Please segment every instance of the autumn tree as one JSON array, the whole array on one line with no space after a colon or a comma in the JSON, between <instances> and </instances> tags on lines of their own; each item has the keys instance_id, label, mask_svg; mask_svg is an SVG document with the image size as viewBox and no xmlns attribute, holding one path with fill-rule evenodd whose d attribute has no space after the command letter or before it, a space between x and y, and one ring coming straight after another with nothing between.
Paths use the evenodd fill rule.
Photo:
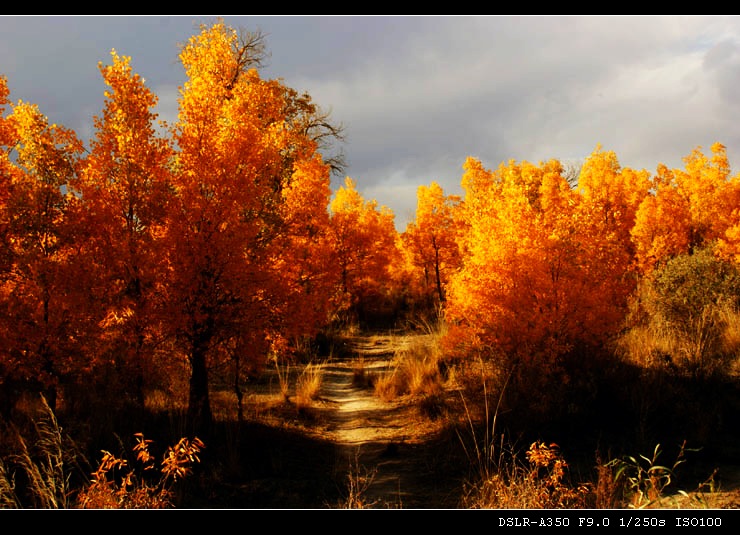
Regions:
<instances>
[{"instance_id":1,"label":"autumn tree","mask_svg":"<svg viewBox=\"0 0 740 535\"><path fill-rule=\"evenodd\" d=\"M179 98L180 112L173 134L176 150L172 180L176 197L169 210L167 230L171 327L179 341L190 366L188 419L192 427L206 431L212 419L208 390L209 360L224 341L241 332L252 342L250 359L264 357L263 350L280 345L289 321L293 334L306 317L284 316L301 307L299 300L319 297L310 292L320 290L310 233L320 231L327 205L322 205L331 168L317 154L324 117L305 95L299 95L276 80L262 80L257 70L264 52L262 34L239 35L220 21L190 39L179 55L188 77ZM301 207L302 214L289 211L308 193L319 203ZM277 316L281 318L279 333L272 322ZM290 233L298 227L303 229L300 235Z\"/></svg>"},{"instance_id":2,"label":"autumn tree","mask_svg":"<svg viewBox=\"0 0 740 535\"><path fill-rule=\"evenodd\" d=\"M644 199L637 212L635 225L631 232L637 255L637 263L642 273L649 273L656 265L673 257L705 246L714 241L724 241L728 246L732 241L732 227L737 225L738 217L737 203L740 198L738 179L730 177L730 167L724 146L716 142L712 147L713 156L709 158L698 148L685 158L686 169L670 169L661 164L653 181L651 194Z\"/></svg>"},{"instance_id":3,"label":"autumn tree","mask_svg":"<svg viewBox=\"0 0 740 535\"><path fill-rule=\"evenodd\" d=\"M677 189L673 180L673 174L667 167L660 165L654 178L653 192L644 199L636 214L635 224L631 231L632 238L635 245L637 266L641 273L649 273L657 263L688 250L690 241L691 228L688 202Z\"/></svg>"},{"instance_id":4,"label":"autumn tree","mask_svg":"<svg viewBox=\"0 0 740 535\"><path fill-rule=\"evenodd\" d=\"M455 214L461 200L458 195L446 195L439 184L433 182L428 186L420 186L417 190L417 204L414 221L410 222L402 235L403 244L410 252L413 264L421 275L424 300L429 303L443 304L446 299L446 286L450 276L459 266L460 255L457 243L458 231L458 219Z\"/></svg>"},{"instance_id":5,"label":"autumn tree","mask_svg":"<svg viewBox=\"0 0 740 535\"><path fill-rule=\"evenodd\" d=\"M332 297L339 277L338 267L332 261L334 257L329 231L329 206L331 195L328 173L329 166L318 154L311 159L295 162L293 174L282 189L282 201L280 207L280 232L275 233L274 244L279 252L271 266L277 279L284 282L277 287L281 293L281 306L275 308L271 324L275 331L274 338L281 337L285 343L305 337L312 336L329 322Z\"/></svg>"},{"instance_id":6,"label":"autumn tree","mask_svg":"<svg viewBox=\"0 0 740 535\"><path fill-rule=\"evenodd\" d=\"M3 180L8 188L3 191L4 258L3 287L4 313L2 319L3 346L2 351L5 378L31 378L46 395L49 406L55 409L58 389L74 366L70 360L75 353L74 327L71 323L73 314L68 298L69 288L76 283L66 270L71 242L65 226L70 196L70 185L75 177L82 146L72 131L49 122L36 106L20 101L13 106L12 113L3 124L2 135L15 152L15 158L10 161L3 159Z\"/></svg>"},{"instance_id":7,"label":"autumn tree","mask_svg":"<svg viewBox=\"0 0 740 535\"><path fill-rule=\"evenodd\" d=\"M374 200L366 200L357 189L355 181L351 177L346 177L343 185L336 192L330 206L330 237L339 271L339 278L336 299L336 310L339 315L348 314L350 320L360 320L374 309L382 308L382 302L393 289L388 286L393 266L400 258L398 235L394 225L394 214L388 208L381 206Z\"/></svg>"},{"instance_id":8,"label":"autumn tree","mask_svg":"<svg viewBox=\"0 0 740 535\"><path fill-rule=\"evenodd\" d=\"M587 330L596 335L591 341L600 345L608 342L623 321L630 297L635 290L639 280L639 273L634 270L636 252L631 235L640 205L648 195L651 185L649 171L621 167L614 151L604 151L599 147L586 159L579 174L577 186L579 201L576 215L580 262L579 277L585 284L577 307L584 311Z\"/></svg>"},{"instance_id":9,"label":"autumn tree","mask_svg":"<svg viewBox=\"0 0 740 535\"><path fill-rule=\"evenodd\" d=\"M464 344L466 351L480 351L487 347L496 347L516 360L534 358L543 351L559 354L566 342L561 332L568 304L566 300L567 279L571 277L572 262L568 261L575 251L571 221L575 203L575 194L561 177L559 164L554 160L541 168L529 163L502 165L495 173L484 169L479 161L470 158L466 161L462 184L465 193L464 211L469 227L462 239L461 247L466 253L461 271L451 281L445 316L451 324L450 340ZM548 206L549 210L543 209L543 197Z\"/></svg>"},{"instance_id":10,"label":"autumn tree","mask_svg":"<svg viewBox=\"0 0 740 535\"><path fill-rule=\"evenodd\" d=\"M10 153L13 147L16 134L11 120L5 117L6 108L10 103L6 77L0 75L0 285L4 282L10 271L12 255L9 229L10 215L8 211L8 204L11 187L11 176L16 170L10 158ZM4 296L0 293L0 299Z\"/></svg>"},{"instance_id":11,"label":"autumn tree","mask_svg":"<svg viewBox=\"0 0 740 535\"><path fill-rule=\"evenodd\" d=\"M721 257L733 261L737 264L740 264L740 175L736 175L732 180L728 190L728 195L732 200L735 206L730 213L730 223L725 231L724 235L718 239L717 253Z\"/></svg>"},{"instance_id":12,"label":"autumn tree","mask_svg":"<svg viewBox=\"0 0 740 535\"><path fill-rule=\"evenodd\" d=\"M93 118L97 133L75 186L77 196L74 224L80 246L75 261L84 266L79 275L86 282L77 298L78 307L89 309L90 329L98 329L95 346L88 349L94 361L112 361L117 371L116 379L122 382L122 392L143 407L145 370L160 337L156 313L157 299L162 293L162 246L165 212L169 196L169 165L172 151L167 140L155 134L156 115L152 110L158 99L145 85L145 81L131 70L130 57L120 56L113 49L109 66L99 63L99 69L108 88L102 116Z\"/></svg>"},{"instance_id":13,"label":"autumn tree","mask_svg":"<svg viewBox=\"0 0 740 535\"><path fill-rule=\"evenodd\" d=\"M9 314L13 289L12 279L13 251L10 229L10 219L9 204L12 179L12 174L17 171L11 161L9 154L13 147L16 135L11 121L5 117L6 108L10 103L6 76L0 76L0 341L0 393L0 415L7 415L13 402L11 394L12 387L10 383L14 367L11 355L15 344L12 340L13 327L11 323Z\"/></svg>"},{"instance_id":14,"label":"autumn tree","mask_svg":"<svg viewBox=\"0 0 740 535\"><path fill-rule=\"evenodd\" d=\"M740 180L730 175L730 167L724 146L717 143L712 146L712 158L706 157L698 147L685 159L686 169L670 169L661 164L653 178L651 190L639 207L631 234L636 250L636 265L642 275L639 291L635 293L632 312L628 320L625 340L652 332L659 350L641 348L633 353L664 365L669 362L672 369L684 372L689 370L696 378L727 369L737 350L725 335L737 306L737 264L735 232L740 220Z\"/></svg>"},{"instance_id":15,"label":"autumn tree","mask_svg":"<svg viewBox=\"0 0 740 535\"><path fill-rule=\"evenodd\" d=\"M589 347L598 349L620 327L631 287L624 271L630 266L629 236L628 231L644 180L644 174L620 169L613 154L596 151L581 169L579 190L571 187L557 159L536 166L528 162L503 164L494 172L485 169L478 160L468 158L462 183L465 192L463 213L469 225L462 238L463 266L451 281L446 316L450 324L446 344L466 355L477 352L498 361L504 370L523 374L531 389L553 377L571 381Z\"/></svg>"}]
</instances>

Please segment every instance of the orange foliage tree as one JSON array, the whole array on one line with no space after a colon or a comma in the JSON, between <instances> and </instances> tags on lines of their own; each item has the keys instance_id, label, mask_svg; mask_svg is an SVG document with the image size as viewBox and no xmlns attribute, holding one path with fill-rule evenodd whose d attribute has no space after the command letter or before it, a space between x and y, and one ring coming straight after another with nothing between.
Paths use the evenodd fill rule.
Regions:
<instances>
[{"instance_id":1,"label":"orange foliage tree","mask_svg":"<svg viewBox=\"0 0 740 535\"><path fill-rule=\"evenodd\" d=\"M348 314L352 321L382 311L389 292L393 292L393 268L400 262L401 256L397 232L394 225L394 214L387 207L379 207L376 200L366 201L357 189L355 181L347 176L343 186L339 188L330 204L330 219L329 232L339 276L335 301L337 315Z\"/></svg>"},{"instance_id":2,"label":"orange foliage tree","mask_svg":"<svg viewBox=\"0 0 740 535\"><path fill-rule=\"evenodd\" d=\"M72 131L48 122L35 105L19 101L2 126L3 142L17 151L14 161L3 160L3 181L7 187L3 193L4 266L2 280L3 314L1 318L3 372L6 383L20 380L37 384L29 388L44 391L51 408L56 406L58 388L70 373L75 339L74 311L68 300L69 289L77 283L69 275L71 238L65 225L70 197L69 188L76 174L82 147ZM6 99L8 93L0 90ZM12 389L7 383L4 388Z\"/></svg>"},{"instance_id":3,"label":"orange foliage tree","mask_svg":"<svg viewBox=\"0 0 740 535\"><path fill-rule=\"evenodd\" d=\"M638 282L638 274L634 271L635 251L631 234L639 207L648 194L651 185L649 171L621 168L614 151L602 151L599 146L586 160L580 172L577 185L579 200L576 216L579 251L578 279L583 283L581 296L577 303L577 308L582 315L583 336L587 338L592 346L608 342L623 320L627 303Z\"/></svg>"},{"instance_id":4,"label":"orange foliage tree","mask_svg":"<svg viewBox=\"0 0 740 535\"><path fill-rule=\"evenodd\" d=\"M314 326L315 322L293 312L309 309L304 299L321 299L317 260L312 251L322 251L321 241L312 242L312 233L320 233L326 221L326 186L330 170L317 153L317 139L323 132L316 110L306 95L300 96L276 80L262 80L256 68L262 57L262 38L260 34L241 36L220 21L189 40L180 55L188 80L181 91L179 118L173 129L176 151L172 176L175 198L169 211L167 231L170 326L179 341L190 366L188 419L194 430L205 434L212 419L208 388L209 357L228 340L233 348L251 348L253 360L264 356L264 350L283 350L285 331L295 334ZM297 206L299 197L310 194L317 204ZM309 318L319 321L317 309ZM289 234L298 227L303 229L300 234Z\"/></svg>"},{"instance_id":5,"label":"orange foliage tree","mask_svg":"<svg viewBox=\"0 0 740 535\"><path fill-rule=\"evenodd\" d=\"M116 370L115 379L121 383L119 399L126 397L143 407L145 370L151 368L150 357L161 338L155 313L157 302L163 291L162 239L166 206L169 195L169 165L172 151L166 138L157 137L155 133L156 114L151 111L158 101L140 76L132 72L129 57L120 57L113 49L111 65L98 65L108 88L102 117L95 117L96 134L75 186L76 192L75 215L69 226L74 225L78 244L75 262L81 267L78 277L84 281L76 300L78 308L87 308L90 320L87 329L96 331L95 344L88 349L93 370L101 362L112 362Z\"/></svg>"},{"instance_id":6,"label":"orange foliage tree","mask_svg":"<svg viewBox=\"0 0 740 535\"><path fill-rule=\"evenodd\" d=\"M272 266L276 277L283 282L276 287L281 293L280 306L273 310L271 325L274 340L280 339L285 344L304 338L309 338L330 321L332 299L339 277L338 266L333 262L334 254L329 232L330 215L328 208L331 198L327 164L319 154L309 159L295 162L292 176L283 189L280 210L281 227L275 236L275 244L281 253L275 257Z\"/></svg>"},{"instance_id":7,"label":"orange foliage tree","mask_svg":"<svg viewBox=\"0 0 740 535\"><path fill-rule=\"evenodd\" d=\"M658 264L678 255L714 242L719 243L722 251L731 256L737 242L733 237L733 228L737 228L740 212L737 207L740 200L740 184L737 177L732 179L725 146L715 142L711 149L714 156L707 158L698 147L685 159L686 170L670 169L661 164L653 181L651 194L645 198L637 213L637 218L631 233L636 248L637 264L642 273L647 274Z\"/></svg>"},{"instance_id":8,"label":"orange foliage tree","mask_svg":"<svg viewBox=\"0 0 740 535\"><path fill-rule=\"evenodd\" d=\"M6 76L0 76L0 415L7 415L13 403L12 394L13 387L11 383L16 368L11 357L15 344L12 338L14 328L10 319L10 311L13 286L11 279L13 263L13 240L11 240L10 225L12 215L9 209L10 194L13 174L17 171L12 163L9 155L14 143L16 135L11 121L5 117L5 111L9 103L9 93Z\"/></svg>"},{"instance_id":9,"label":"orange foliage tree","mask_svg":"<svg viewBox=\"0 0 740 535\"><path fill-rule=\"evenodd\" d=\"M446 299L446 286L450 276L460 265L460 254L458 246L459 219L456 215L461 199L458 195L445 195L443 188L434 181L429 186L420 186L417 190L417 203L415 220L409 223L401 236L404 247L409 251L411 263L417 273L416 281L422 301L428 305L440 306Z\"/></svg>"},{"instance_id":10,"label":"orange foliage tree","mask_svg":"<svg viewBox=\"0 0 740 535\"><path fill-rule=\"evenodd\" d=\"M484 169L478 160L470 158L465 163L462 185L465 192L463 214L468 226L461 240L463 266L452 279L445 314L450 326L445 343L454 350L468 354L476 352L497 356L504 370L533 371L542 382L556 372L566 381L570 377L563 358L579 358L586 353L581 349L597 347L619 328L633 283L626 275L631 262L629 230L647 175L620 169L613 154L596 151L581 169L579 190L573 189L565 177L560 162L552 160L538 166L527 162L503 164L494 172Z\"/></svg>"}]
</instances>

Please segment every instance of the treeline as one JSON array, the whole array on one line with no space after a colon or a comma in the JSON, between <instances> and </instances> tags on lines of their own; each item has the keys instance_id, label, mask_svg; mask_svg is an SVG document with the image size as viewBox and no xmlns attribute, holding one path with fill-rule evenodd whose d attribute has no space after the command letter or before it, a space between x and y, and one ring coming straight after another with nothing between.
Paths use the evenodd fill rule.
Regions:
<instances>
[{"instance_id":1,"label":"treeline","mask_svg":"<svg viewBox=\"0 0 740 535\"><path fill-rule=\"evenodd\" d=\"M276 355L289 358L333 327L354 323L391 325L418 317L443 320L447 329L443 340L448 366L482 357L523 391L577 382L587 369L624 358L648 367L667 367L696 377L728 372L736 359L740 338L733 339L740 288L740 177L732 176L723 145L713 145L711 158L695 149L682 170L659 166L656 174L620 167L615 154L597 149L574 174L556 160L538 164L509 162L492 171L473 158L464 163L463 196L447 195L437 183L419 187L416 218L399 234L391 211L361 197L351 177L332 195L329 177L343 169L342 158L327 153L343 132L308 96L258 74L265 45L261 33L240 33L220 23L204 27L181 48L180 58L188 79L179 92L179 117L174 125L159 124L153 109L158 99L132 69L129 58L112 51L110 64L99 66L108 90L88 149L67 127L50 124L35 104L10 101L6 78L0 77L0 340L0 414L9 419L17 402L30 393L43 393L49 404L83 412L90 405L145 407L148 392L173 390L172 377L187 374L189 431L205 437L213 420L209 396L209 370L228 365L239 400L244 378Z\"/></svg>"},{"instance_id":2,"label":"treeline","mask_svg":"<svg viewBox=\"0 0 740 535\"><path fill-rule=\"evenodd\" d=\"M543 378L556 371L570 354L599 354L628 329L662 319L664 325L686 331L697 321L718 322L717 309L736 312L740 293L737 265L740 241L740 176L731 176L724 146L715 143L710 159L697 148L686 160L686 170L659 167L656 175L621 167L614 153L597 150L587 159L573 181L557 160L538 165L510 162L492 173L475 160L466 162L462 184L466 195L459 208L460 232L457 244L461 259L457 270L449 275L445 312L452 331L448 341L451 349L459 348L461 357L491 347L523 367L534 364ZM714 362L705 354L675 355L673 364L698 373L712 373Z\"/></svg>"}]
</instances>

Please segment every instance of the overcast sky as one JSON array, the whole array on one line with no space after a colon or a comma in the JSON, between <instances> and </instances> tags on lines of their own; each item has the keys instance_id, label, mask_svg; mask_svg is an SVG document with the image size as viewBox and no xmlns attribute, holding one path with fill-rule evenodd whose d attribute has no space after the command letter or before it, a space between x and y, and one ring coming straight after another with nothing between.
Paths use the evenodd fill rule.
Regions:
<instances>
[{"instance_id":1,"label":"overcast sky","mask_svg":"<svg viewBox=\"0 0 740 535\"><path fill-rule=\"evenodd\" d=\"M438 182L448 193L461 194L462 166L467 156L478 157L489 170L511 160L537 163L553 158L575 163L590 155L597 147L615 152L622 167L655 171L658 164L684 169L684 158L699 146L708 155L713 142L724 143L735 175L740 164L740 16L656 16L513 16L436 15L432 16L241 16L222 16L231 28L264 32L269 58L261 76L279 79L297 91L305 91L345 129L346 174L354 179L362 195L392 209L400 231L414 215L417 186ZM92 136L92 117L102 112L105 88L97 62L109 63L111 49L131 58L132 67L161 101L156 111L164 121L176 119L178 87L186 80L178 59L179 45L198 32L200 23L212 24L220 15L116 16L4 16L0 16L0 75L7 76L11 102L22 100L36 105L51 121L75 130L82 140ZM343 176L333 178L334 191L343 181Z\"/></svg>"}]
</instances>

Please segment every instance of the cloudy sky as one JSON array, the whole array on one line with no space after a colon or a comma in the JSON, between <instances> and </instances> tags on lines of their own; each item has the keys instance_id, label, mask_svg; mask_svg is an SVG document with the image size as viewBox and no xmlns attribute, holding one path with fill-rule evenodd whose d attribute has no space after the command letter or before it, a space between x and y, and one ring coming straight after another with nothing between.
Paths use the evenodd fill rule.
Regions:
<instances>
[{"instance_id":1,"label":"cloudy sky","mask_svg":"<svg viewBox=\"0 0 740 535\"><path fill-rule=\"evenodd\" d=\"M444 15L424 16L285 16L241 15L222 17L232 28L265 33L269 58L261 76L282 79L287 86L306 92L345 129L346 174L354 179L362 195L392 209L400 231L414 215L417 187L436 181L449 193L461 194L462 165L468 155L479 158L489 170L511 160L537 163L553 158L575 163L590 155L597 147L615 152L622 166L654 172L660 162L672 168L684 168L683 158L698 146L708 155L713 142L725 144L735 174L740 164L740 16L584 16ZM11 100L35 103L51 121L74 129L83 140L91 135L92 116L102 113L104 86L97 62L109 62L111 49L132 58L132 66L159 98L159 117L170 122L176 118L178 88L186 81L178 56L179 46L220 15L94 16L0 16L0 75L7 76ZM335 191L344 176L332 179Z\"/></svg>"}]
</instances>

